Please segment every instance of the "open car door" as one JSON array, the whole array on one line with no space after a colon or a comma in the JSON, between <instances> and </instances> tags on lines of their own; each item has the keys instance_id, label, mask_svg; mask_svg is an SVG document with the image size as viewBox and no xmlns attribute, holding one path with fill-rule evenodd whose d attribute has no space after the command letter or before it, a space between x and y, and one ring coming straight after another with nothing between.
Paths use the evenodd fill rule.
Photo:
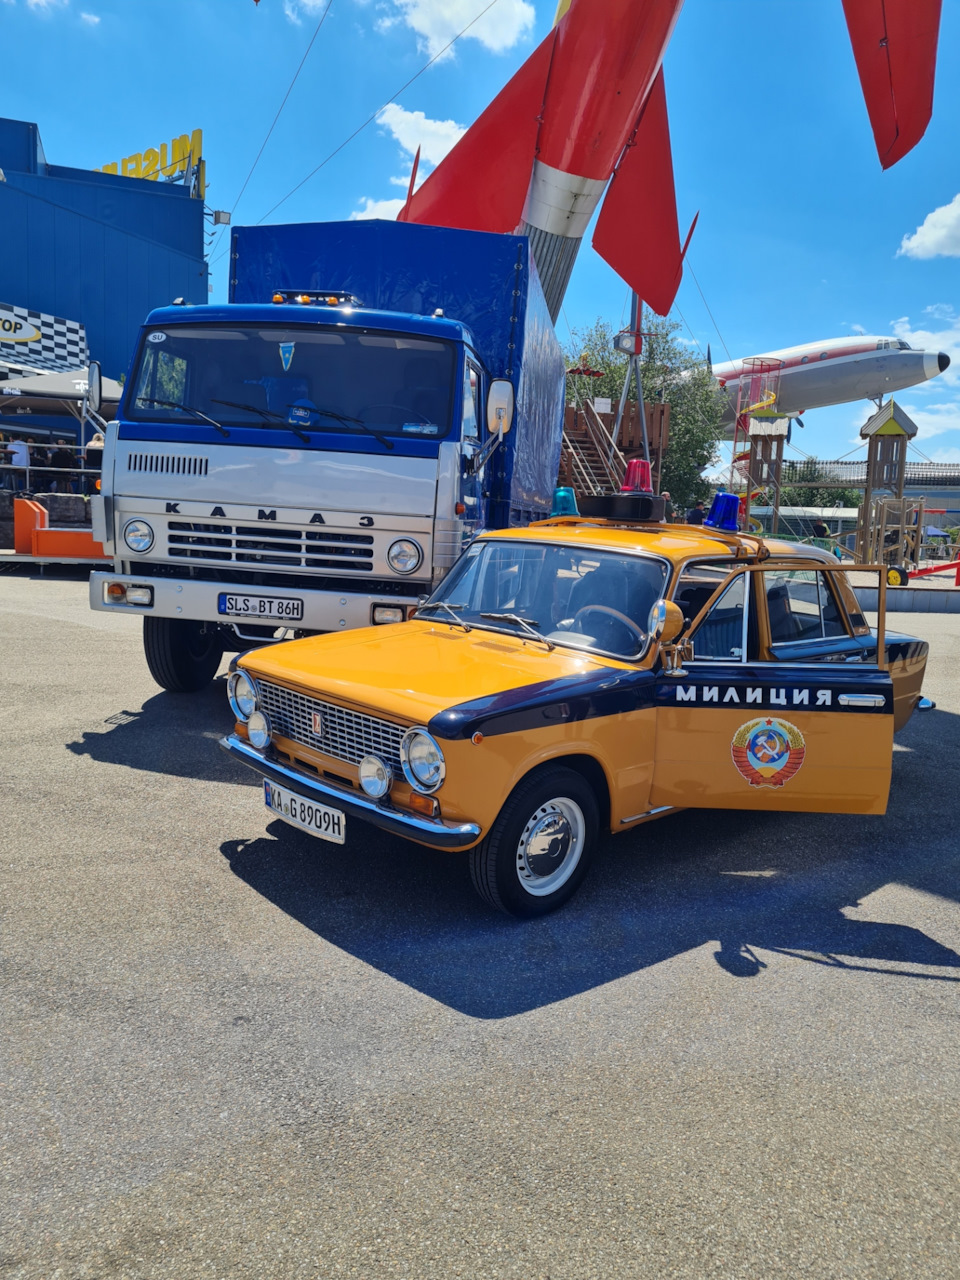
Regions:
<instances>
[{"instance_id":1,"label":"open car door","mask_svg":"<svg viewBox=\"0 0 960 1280\"><path fill-rule=\"evenodd\" d=\"M759 565L733 567L694 620L689 632L694 657L684 660L680 671L660 673L656 686L657 728L651 806L879 814L885 812L891 779L895 693L886 667L883 628L885 601L884 579L881 571L878 636L863 636L862 618L851 621L837 575L845 570L815 562L768 560Z\"/></svg>"}]
</instances>

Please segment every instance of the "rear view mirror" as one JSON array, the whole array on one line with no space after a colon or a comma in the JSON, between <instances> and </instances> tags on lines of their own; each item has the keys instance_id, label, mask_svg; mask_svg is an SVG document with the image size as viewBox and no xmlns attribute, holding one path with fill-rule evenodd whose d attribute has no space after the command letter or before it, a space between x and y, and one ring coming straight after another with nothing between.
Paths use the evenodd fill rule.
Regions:
<instances>
[{"instance_id":1,"label":"rear view mirror","mask_svg":"<svg viewBox=\"0 0 960 1280\"><path fill-rule=\"evenodd\" d=\"M98 361L92 361L89 366L88 371L86 402L87 409L95 414L99 414L102 398L102 387L101 368Z\"/></svg>"},{"instance_id":2,"label":"rear view mirror","mask_svg":"<svg viewBox=\"0 0 960 1280\"><path fill-rule=\"evenodd\" d=\"M648 632L652 640L665 645L671 643L683 629L684 623L683 613L678 605L674 601L659 600L651 609L648 624Z\"/></svg>"},{"instance_id":3,"label":"rear view mirror","mask_svg":"<svg viewBox=\"0 0 960 1280\"><path fill-rule=\"evenodd\" d=\"M514 412L515 398L513 383L506 379L495 379L491 381L487 397L487 424L489 432L506 434L511 429Z\"/></svg>"}]
</instances>

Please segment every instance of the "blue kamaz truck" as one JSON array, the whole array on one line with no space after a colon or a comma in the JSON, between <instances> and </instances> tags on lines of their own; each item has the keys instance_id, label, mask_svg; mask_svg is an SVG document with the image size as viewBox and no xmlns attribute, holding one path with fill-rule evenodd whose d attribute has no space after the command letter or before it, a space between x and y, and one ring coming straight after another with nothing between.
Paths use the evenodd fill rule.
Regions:
<instances>
[{"instance_id":1,"label":"blue kamaz truck","mask_svg":"<svg viewBox=\"0 0 960 1280\"><path fill-rule=\"evenodd\" d=\"M114 571L91 574L92 608L143 614L145 656L155 680L170 691L196 690L213 678L223 653L283 638L402 620L446 572L478 529L521 524L548 514L559 462L564 404L564 364L525 238L376 220L233 229L228 305L172 306L151 312L142 329L116 420L108 427L101 490L94 514L95 532L114 559Z\"/></svg>"}]
</instances>

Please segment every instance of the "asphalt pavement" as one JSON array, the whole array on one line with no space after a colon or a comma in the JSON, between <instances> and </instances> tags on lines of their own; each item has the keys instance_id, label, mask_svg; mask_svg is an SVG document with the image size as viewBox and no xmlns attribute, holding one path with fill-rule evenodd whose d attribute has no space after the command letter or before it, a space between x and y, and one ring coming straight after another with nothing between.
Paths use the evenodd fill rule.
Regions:
<instances>
[{"instance_id":1,"label":"asphalt pavement","mask_svg":"<svg viewBox=\"0 0 960 1280\"><path fill-rule=\"evenodd\" d=\"M231 724L222 677L203 695L167 695L153 684L143 661L137 620L91 613L77 574L0 574L0 680L4 731L0 962L0 1276L21 1280L267 1278L651 1278L960 1277L960 679L960 617L891 615L890 627L922 635L932 644L926 689L939 710L913 719L898 738L890 806L885 818L688 812L607 841L578 898L555 916L525 924L490 912L471 889L464 855L430 852L352 823L346 847L321 843L267 818L255 777L223 757L215 742Z\"/></svg>"}]
</instances>

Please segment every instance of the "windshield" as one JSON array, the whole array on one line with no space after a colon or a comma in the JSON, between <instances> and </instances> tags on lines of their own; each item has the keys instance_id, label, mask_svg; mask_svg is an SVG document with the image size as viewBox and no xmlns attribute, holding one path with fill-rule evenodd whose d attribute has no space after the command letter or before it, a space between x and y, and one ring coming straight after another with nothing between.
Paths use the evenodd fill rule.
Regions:
<instances>
[{"instance_id":1,"label":"windshield","mask_svg":"<svg viewBox=\"0 0 960 1280\"><path fill-rule=\"evenodd\" d=\"M228 427L272 427L314 433L331 431L431 439L447 436L451 425L456 351L453 344L433 339L355 329L322 329L314 327L178 325L147 330L133 378L133 392L127 406L128 417L139 421L196 422L200 413Z\"/></svg>"},{"instance_id":2,"label":"windshield","mask_svg":"<svg viewBox=\"0 0 960 1280\"><path fill-rule=\"evenodd\" d=\"M449 623L510 632L534 641L531 628L550 644L635 659L645 650L648 617L653 604L662 597L668 574L665 562L646 556L603 552L594 549L520 541L482 539L470 547L422 609L421 616Z\"/></svg>"}]
</instances>

